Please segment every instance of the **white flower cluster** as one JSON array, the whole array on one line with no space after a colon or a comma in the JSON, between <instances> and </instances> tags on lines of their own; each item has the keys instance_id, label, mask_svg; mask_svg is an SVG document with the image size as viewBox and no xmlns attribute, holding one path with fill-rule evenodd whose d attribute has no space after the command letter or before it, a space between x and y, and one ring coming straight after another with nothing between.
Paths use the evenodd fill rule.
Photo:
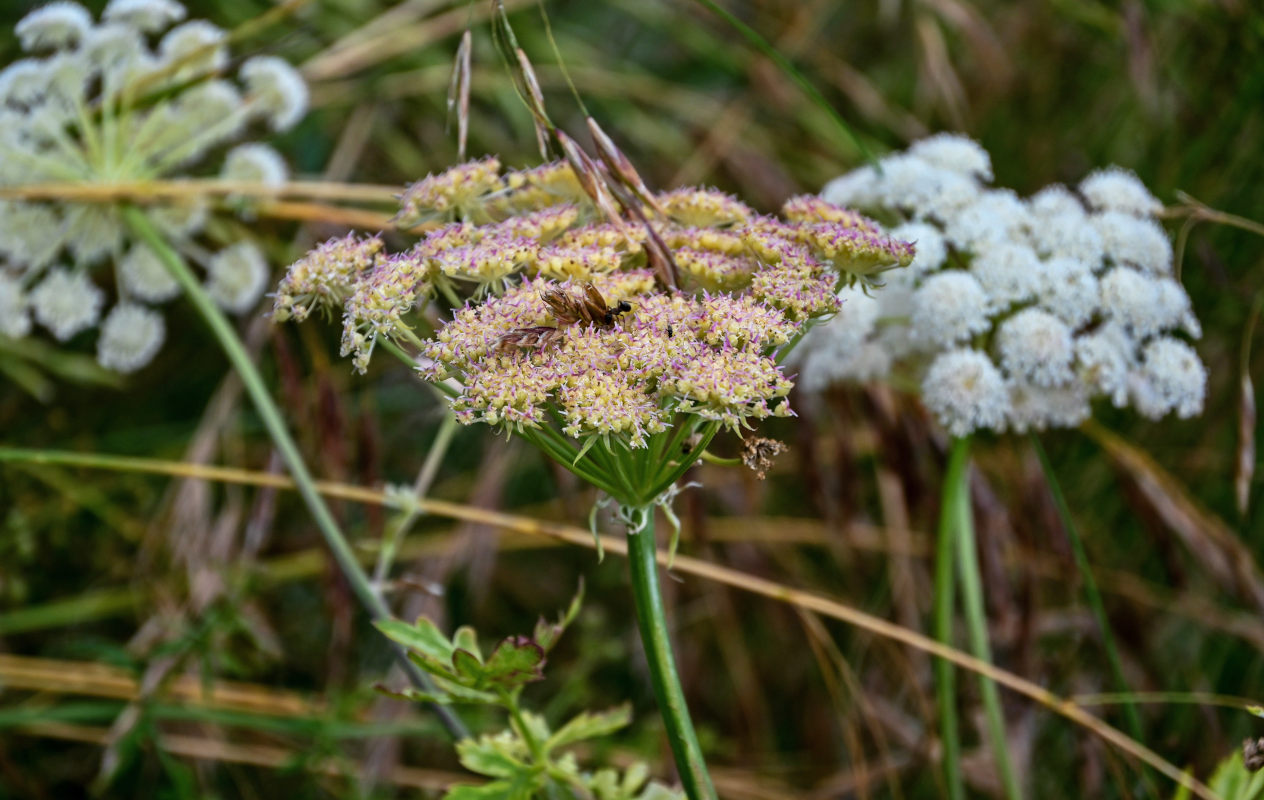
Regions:
<instances>
[{"instance_id":1,"label":"white flower cluster","mask_svg":"<svg viewBox=\"0 0 1264 800\"><path fill-rule=\"evenodd\" d=\"M1155 419L1172 412L1185 418L1202 412L1207 371L1192 348L1174 333L1197 339L1201 332L1185 290L1172 276L1173 254L1169 238L1153 216L1163 208L1133 173L1114 167L1092 173L1073 191L1055 184L1024 200L1010 190L990 187L992 168L988 153L964 135L940 134L829 183L821 194L828 201L864 211L889 224L891 236L916 243L917 255L910 268L889 272L887 284L869 297L848 290L839 316L808 335L799 356L802 386L812 392L838 381L883 379L899 368L921 381L923 401L954 436L980 429L1023 431L1077 425L1091 415L1090 400L1098 395Z\"/></svg>"},{"instance_id":2,"label":"white flower cluster","mask_svg":"<svg viewBox=\"0 0 1264 800\"><path fill-rule=\"evenodd\" d=\"M14 29L28 56L0 70L0 186L53 183L114 183L175 177L215 152L223 156L220 178L276 185L287 180L286 163L271 146L250 142L236 145L252 122L262 121L278 132L294 126L306 112L308 91L299 73L285 61L268 55L245 59L232 80L226 32L203 20L185 21L186 8L174 0L109 0L98 22L78 3L58 0L30 12ZM116 205L9 200L0 202L0 336L18 338L30 335L36 322L61 342L99 325L98 361L120 373L140 369L156 354L166 333L161 316L143 305L168 301L179 289L155 254L133 238ZM206 269L208 292L227 310L242 314L253 307L267 283L267 266L261 250L245 241L218 250L203 236L210 213L199 203L150 208L150 216L172 245ZM100 286L114 287L112 310L105 314L106 294ZM106 264L114 266L113 281L96 274Z\"/></svg>"}]
</instances>

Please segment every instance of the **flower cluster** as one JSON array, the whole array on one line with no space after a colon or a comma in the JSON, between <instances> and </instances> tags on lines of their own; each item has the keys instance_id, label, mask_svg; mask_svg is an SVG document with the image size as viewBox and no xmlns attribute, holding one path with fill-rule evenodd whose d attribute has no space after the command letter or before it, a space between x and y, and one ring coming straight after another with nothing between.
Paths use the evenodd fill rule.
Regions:
<instances>
[{"instance_id":1,"label":"flower cluster","mask_svg":"<svg viewBox=\"0 0 1264 800\"><path fill-rule=\"evenodd\" d=\"M921 381L923 402L955 436L982 429L1021 431L1077 425L1091 415L1090 400L1098 395L1155 419L1171 412L1186 418L1202 411L1207 372L1192 348L1176 334L1197 338L1201 333L1187 294L1174 277L1171 242L1154 217L1162 206L1134 175L1117 167L1094 172L1074 190L1055 184L1024 200L1009 190L989 187L993 172L987 152L966 137L941 133L881 161L880 168L864 167L830 182L821 194L825 200L856 207L888 223L890 236L916 242L918 252L909 269L894 272L887 285L872 296L844 289L842 313L812 333L801 352L806 389L819 389L835 381L881 379L900 369Z\"/></svg>"},{"instance_id":2,"label":"flower cluster","mask_svg":"<svg viewBox=\"0 0 1264 800\"><path fill-rule=\"evenodd\" d=\"M641 450L685 414L717 428L741 429L757 418L790 414L785 398L792 385L778 361L813 321L838 311L838 285L872 278L879 270L911 262L913 247L880 232L874 222L814 197L787 202L785 219L762 216L722 191L688 188L660 194L644 210L645 220L609 221L587 200L569 166L560 163L502 175L494 158L462 165L413 185L401 199L408 219L448 220L405 252L385 254L378 239L340 239L327 243L293 266L277 294L278 317L305 316L314 307L343 307L345 350L362 370L378 338L409 339L409 316L437 293L452 299L463 285L474 289L475 301L455 305L453 317L423 346L423 375L430 380L455 379L461 386L451 403L462 423L483 422L518 432L552 428L577 439L596 438ZM670 252L675 267L654 263L649 250Z\"/></svg>"},{"instance_id":3,"label":"flower cluster","mask_svg":"<svg viewBox=\"0 0 1264 800\"><path fill-rule=\"evenodd\" d=\"M98 21L78 3L59 0L36 9L19 22L15 31L28 56L0 70L0 187L50 183L107 184L173 177L241 138L252 122L262 121L278 132L294 125L306 111L307 89L297 71L279 57L249 57L236 68L236 81L225 76L231 65L226 32L203 20L185 21L186 9L174 0L110 0ZM133 238L117 205L14 199L0 202L0 336L24 337L37 323L62 342L99 325L98 361L121 373L139 369L153 357L165 337L162 317L148 306L174 298L179 289L155 254ZM192 202L148 210L154 223L172 244L205 269L208 293L227 310L240 314L252 308L265 288L269 273L262 252L246 241L211 253L205 236L209 215L205 204ZM276 184L287 179L286 163L275 150L260 143L242 143L226 151L220 174L223 179ZM100 281L96 274L105 263L113 266L113 280ZM114 305L107 313L107 284Z\"/></svg>"}]
</instances>

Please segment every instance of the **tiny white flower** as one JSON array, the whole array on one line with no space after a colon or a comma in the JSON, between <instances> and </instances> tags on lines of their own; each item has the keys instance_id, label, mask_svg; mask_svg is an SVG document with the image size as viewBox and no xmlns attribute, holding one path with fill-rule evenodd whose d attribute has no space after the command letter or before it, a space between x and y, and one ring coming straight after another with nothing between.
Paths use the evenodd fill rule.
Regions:
<instances>
[{"instance_id":1,"label":"tiny white flower","mask_svg":"<svg viewBox=\"0 0 1264 800\"><path fill-rule=\"evenodd\" d=\"M931 275L912 295L912 340L924 348L941 349L966 340L972 336L986 331L990 326L988 315L990 307L987 295L977 279L964 271L952 270Z\"/></svg>"},{"instance_id":2,"label":"tiny white flower","mask_svg":"<svg viewBox=\"0 0 1264 800\"><path fill-rule=\"evenodd\" d=\"M1030 219L1027 207L1012 190L988 190L979 195L975 200L946 221L946 232L948 240L959 249L977 254L990 245L1007 242L1020 241L1023 234L1030 226Z\"/></svg>"},{"instance_id":3,"label":"tiny white flower","mask_svg":"<svg viewBox=\"0 0 1264 800\"><path fill-rule=\"evenodd\" d=\"M889 349L874 341L869 341L845 351L834 347L811 347L802 367L798 383L803 392L818 393L837 383L850 381L863 382L881 379L889 373L892 361Z\"/></svg>"},{"instance_id":4,"label":"tiny white flower","mask_svg":"<svg viewBox=\"0 0 1264 800\"><path fill-rule=\"evenodd\" d=\"M53 269L30 294L30 303L37 321L51 332L58 340L65 341L81 331L94 326L99 319L105 295L83 271L72 273L63 269Z\"/></svg>"},{"instance_id":5,"label":"tiny white flower","mask_svg":"<svg viewBox=\"0 0 1264 800\"><path fill-rule=\"evenodd\" d=\"M1201 413L1203 409L1207 377L1206 369L1193 349L1185 343L1169 337L1159 337L1143 347L1141 369L1132 376L1133 382L1130 386L1139 411L1153 420L1173 410L1180 418L1188 418Z\"/></svg>"},{"instance_id":6,"label":"tiny white flower","mask_svg":"<svg viewBox=\"0 0 1264 800\"><path fill-rule=\"evenodd\" d=\"M1076 330L1085 325L1097 314L1101 307L1099 283L1088 263L1072 258L1054 258L1040 263L1037 272L1037 302L1040 307L1051 312Z\"/></svg>"},{"instance_id":7,"label":"tiny white flower","mask_svg":"<svg viewBox=\"0 0 1264 800\"><path fill-rule=\"evenodd\" d=\"M1003 321L997 330L996 345L1001 366L1012 379L1042 387L1050 387L1065 384L1074 378L1073 368L1074 348L1071 329L1055 316L1040 309L1028 308Z\"/></svg>"},{"instance_id":8,"label":"tiny white flower","mask_svg":"<svg viewBox=\"0 0 1264 800\"><path fill-rule=\"evenodd\" d=\"M1092 332L1076 338L1075 345L1077 368L1083 381L1096 392L1107 395L1115 406L1121 407L1127 403L1129 374L1135 363L1135 342L1123 328L1116 324L1107 324Z\"/></svg>"},{"instance_id":9,"label":"tiny white flower","mask_svg":"<svg viewBox=\"0 0 1264 800\"><path fill-rule=\"evenodd\" d=\"M1087 218L1083 204L1071 191L1061 184L1053 184L1043 188L1035 194L1028 198L1026 202L1032 217L1039 223L1051 218L1074 216L1078 215L1082 220Z\"/></svg>"},{"instance_id":10,"label":"tiny white flower","mask_svg":"<svg viewBox=\"0 0 1264 800\"><path fill-rule=\"evenodd\" d=\"M81 40L92 25L92 17L84 7L77 3L66 0L57 0L32 11L20 20L14 29L24 49L28 51L44 48L59 48L72 46Z\"/></svg>"},{"instance_id":11,"label":"tiny white flower","mask_svg":"<svg viewBox=\"0 0 1264 800\"><path fill-rule=\"evenodd\" d=\"M241 66L240 75L254 101L267 116L274 130L283 131L290 129L300 120L306 111L308 103L308 90L305 82L297 70L285 60L274 56L258 56L248 60Z\"/></svg>"},{"instance_id":12,"label":"tiny white flower","mask_svg":"<svg viewBox=\"0 0 1264 800\"><path fill-rule=\"evenodd\" d=\"M250 310L262 294L268 279L267 263L263 253L250 241L242 241L228 247L212 256L208 266L209 278L207 289L212 298L222 307L231 312L241 314Z\"/></svg>"},{"instance_id":13,"label":"tiny white flower","mask_svg":"<svg viewBox=\"0 0 1264 800\"><path fill-rule=\"evenodd\" d=\"M31 58L16 60L0 71L0 103L7 103L15 105L30 106L42 99L48 89L49 77L44 60Z\"/></svg>"},{"instance_id":14,"label":"tiny white flower","mask_svg":"<svg viewBox=\"0 0 1264 800\"><path fill-rule=\"evenodd\" d=\"M862 208L873 206L877 201L876 188L878 176L871 166L865 166L835 178L828 182L823 188L820 194L825 201L841 206Z\"/></svg>"},{"instance_id":15,"label":"tiny white flower","mask_svg":"<svg viewBox=\"0 0 1264 800\"><path fill-rule=\"evenodd\" d=\"M68 207L65 214L64 233L68 248L78 264L94 264L121 251L124 232L116 210L112 206L83 204Z\"/></svg>"},{"instance_id":16,"label":"tiny white flower","mask_svg":"<svg viewBox=\"0 0 1264 800\"><path fill-rule=\"evenodd\" d=\"M15 339L19 339L28 335L32 327L27 298L19 280L0 271L0 335Z\"/></svg>"},{"instance_id":17,"label":"tiny white flower","mask_svg":"<svg viewBox=\"0 0 1264 800\"><path fill-rule=\"evenodd\" d=\"M961 437L980 429L1002 429L1010 410L1009 393L1001 373L985 354L973 349L958 349L945 352L937 356L928 369L922 383L922 395L924 404L953 436Z\"/></svg>"},{"instance_id":18,"label":"tiny white flower","mask_svg":"<svg viewBox=\"0 0 1264 800\"><path fill-rule=\"evenodd\" d=\"M909 147L907 152L938 168L954 172L989 183L994 178L990 156L978 143L964 135L944 132L918 141Z\"/></svg>"},{"instance_id":19,"label":"tiny white flower","mask_svg":"<svg viewBox=\"0 0 1264 800\"><path fill-rule=\"evenodd\" d=\"M163 302L172 298L179 294L180 289L178 284L152 249L143 243L136 243L119 262L118 267L121 283L128 294L142 300L153 302Z\"/></svg>"},{"instance_id":20,"label":"tiny white flower","mask_svg":"<svg viewBox=\"0 0 1264 800\"><path fill-rule=\"evenodd\" d=\"M948 252L947 245L942 233L935 226L922 222L911 222L899 225L889 231L890 236L899 240L915 243L916 251L914 260L903 272L907 271L919 275L938 270L946 261Z\"/></svg>"},{"instance_id":21,"label":"tiny white flower","mask_svg":"<svg viewBox=\"0 0 1264 800\"><path fill-rule=\"evenodd\" d=\"M46 205L0 201L0 253L6 256L14 265L32 270L38 270L49 264L57 254L62 242L62 220L52 208Z\"/></svg>"},{"instance_id":22,"label":"tiny white flower","mask_svg":"<svg viewBox=\"0 0 1264 800\"><path fill-rule=\"evenodd\" d=\"M122 304L113 308L102 323L97 346L97 360L104 367L123 373L134 372L149 363L159 350L165 337L165 325L161 315L143 306L131 304Z\"/></svg>"},{"instance_id":23,"label":"tiny white flower","mask_svg":"<svg viewBox=\"0 0 1264 800\"><path fill-rule=\"evenodd\" d=\"M1010 401L1008 427L1015 432L1043 431L1049 428L1065 428L1078 426L1091 416L1091 405L1086 385L1076 381L1057 387L1039 386L1012 381L1008 384Z\"/></svg>"},{"instance_id":24,"label":"tiny white flower","mask_svg":"<svg viewBox=\"0 0 1264 800\"><path fill-rule=\"evenodd\" d=\"M1027 234L1033 248L1044 258L1071 258L1095 265L1101 262L1105 254L1105 245L1100 234L1083 211L1074 210L1058 214L1050 214L1032 218Z\"/></svg>"},{"instance_id":25,"label":"tiny white flower","mask_svg":"<svg viewBox=\"0 0 1264 800\"><path fill-rule=\"evenodd\" d=\"M1201 327L1193 312L1190 298L1182 286L1172 278L1158 278L1155 283L1157 299L1156 304L1156 316L1159 320L1158 327L1165 329L1181 328L1194 338L1201 338Z\"/></svg>"},{"instance_id":26,"label":"tiny white flower","mask_svg":"<svg viewBox=\"0 0 1264 800\"><path fill-rule=\"evenodd\" d=\"M184 6L173 0L111 0L107 5L101 17L110 22L115 22L145 33L156 33L185 18L187 13Z\"/></svg>"},{"instance_id":27,"label":"tiny white flower","mask_svg":"<svg viewBox=\"0 0 1264 800\"><path fill-rule=\"evenodd\" d=\"M1123 212L1109 211L1091 216L1091 223L1103 239L1105 255L1117 264L1127 264L1153 274L1167 275L1172 272L1173 253L1172 244L1161 226L1151 219L1140 219Z\"/></svg>"},{"instance_id":28,"label":"tiny white flower","mask_svg":"<svg viewBox=\"0 0 1264 800\"><path fill-rule=\"evenodd\" d=\"M1155 216L1163 209L1162 203L1153 196L1133 172L1116 166L1092 172L1078 187L1092 209L1099 211L1116 211L1139 217Z\"/></svg>"},{"instance_id":29,"label":"tiny white flower","mask_svg":"<svg viewBox=\"0 0 1264 800\"><path fill-rule=\"evenodd\" d=\"M988 247L977 254L970 265L970 272L979 282L990 299L994 309L999 309L1011 304L1027 301L1033 298L1039 285L1040 262L1035 252L1025 245L1008 242L1002 242Z\"/></svg>"},{"instance_id":30,"label":"tiny white flower","mask_svg":"<svg viewBox=\"0 0 1264 800\"><path fill-rule=\"evenodd\" d=\"M228 64L229 54L225 45L227 35L224 30L204 20L191 20L169 30L159 43L159 51L167 65L180 63L176 76L197 76L224 69Z\"/></svg>"},{"instance_id":31,"label":"tiny white flower","mask_svg":"<svg viewBox=\"0 0 1264 800\"><path fill-rule=\"evenodd\" d=\"M285 183L288 177L288 168L282 156L272 147L259 143L249 143L235 146L227 153L221 173L221 178L233 181L262 183L271 186L277 186Z\"/></svg>"},{"instance_id":32,"label":"tiny white flower","mask_svg":"<svg viewBox=\"0 0 1264 800\"><path fill-rule=\"evenodd\" d=\"M1136 338L1143 338L1163 329L1166 320L1159 305L1159 295L1156 279L1130 267L1116 267L1101 277L1100 284L1102 309L1107 318L1114 320L1127 327Z\"/></svg>"}]
</instances>

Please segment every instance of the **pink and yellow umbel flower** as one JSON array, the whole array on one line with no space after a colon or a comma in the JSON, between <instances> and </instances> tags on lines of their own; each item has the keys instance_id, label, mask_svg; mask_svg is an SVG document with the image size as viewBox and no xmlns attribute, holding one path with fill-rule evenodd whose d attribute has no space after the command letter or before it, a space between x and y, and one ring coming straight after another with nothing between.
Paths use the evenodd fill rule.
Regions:
<instances>
[{"instance_id":1,"label":"pink and yellow umbel flower","mask_svg":"<svg viewBox=\"0 0 1264 800\"><path fill-rule=\"evenodd\" d=\"M428 178L406 191L403 218L441 223L407 251L386 255L378 238L327 243L296 264L277 292L277 317L301 316L316 302L343 306L345 351L362 371L380 337L416 348L419 374L449 391L452 410L462 423L482 422L526 438L625 505L646 505L668 491L718 431L750 429L759 419L792 414L786 398L793 385L781 362L812 324L837 312L840 286L873 282L880 271L912 262L913 245L886 236L866 217L815 198L793 198L785 205L785 219L761 215L735 198L715 190L687 188L659 194L626 219L612 220L588 201L565 163L500 175L495 159L484 159ZM434 296L446 298L454 311L431 339L421 341L409 323ZM337 276L318 281L318 265L324 265ZM473 290L473 300L455 301L463 287ZM346 263L329 263L337 251Z\"/></svg>"}]
</instances>

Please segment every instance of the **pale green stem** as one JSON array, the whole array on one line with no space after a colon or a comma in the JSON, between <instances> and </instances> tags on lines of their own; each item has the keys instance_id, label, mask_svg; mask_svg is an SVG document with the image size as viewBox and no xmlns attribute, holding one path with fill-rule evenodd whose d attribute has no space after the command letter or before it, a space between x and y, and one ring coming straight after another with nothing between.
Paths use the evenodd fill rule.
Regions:
<instances>
[{"instance_id":1,"label":"pale green stem","mask_svg":"<svg viewBox=\"0 0 1264 800\"><path fill-rule=\"evenodd\" d=\"M955 590L955 574L953 569L955 505L959 499L954 487L960 483L968 461L968 441L963 439L955 441L943 480L935 564L934 601L934 636L942 645L953 646L953 621ZM958 716L956 705L956 673L952 662L938 658L935 662L936 690L939 712L941 747L941 763L949 797L953 800L964 800L965 794L961 766L961 751Z\"/></svg>"},{"instance_id":2,"label":"pale green stem","mask_svg":"<svg viewBox=\"0 0 1264 800\"><path fill-rule=\"evenodd\" d=\"M993 663L984 604L981 574L978 560L968 479L968 447L969 437L955 440L953 447L953 458L959 449L966 464L961 467L952 485L946 489L956 495L951 510L958 565L961 580L963 602L971 649L976 657L989 664ZM1006 796L1012 800L1021 800L1022 794L1013 767L1009 751L1002 707L996 683L989 677L979 675L979 681L989 739L996 764Z\"/></svg>"},{"instance_id":3,"label":"pale green stem","mask_svg":"<svg viewBox=\"0 0 1264 800\"><path fill-rule=\"evenodd\" d=\"M336 562L358 600L375 621L388 619L392 616L384 601L374 589L321 495L264 382L232 325L206 292L180 256L163 238L146 215L136 208L128 207L123 210L124 217L137 236L157 255L211 329L242 382ZM424 691L436 692L433 682L409 659L406 650L396 645L393 649L411 682ZM459 719L448 709L432 704L432 708L455 739L467 738L469 734Z\"/></svg>"},{"instance_id":4,"label":"pale green stem","mask_svg":"<svg viewBox=\"0 0 1264 800\"><path fill-rule=\"evenodd\" d=\"M658 580L653 507L643 509L648 523L640 532L629 532L627 538L632 590L639 630L650 671L653 687L682 783L690 800L714 800L717 796L707 771L703 755L694 730L677 672Z\"/></svg>"}]
</instances>

